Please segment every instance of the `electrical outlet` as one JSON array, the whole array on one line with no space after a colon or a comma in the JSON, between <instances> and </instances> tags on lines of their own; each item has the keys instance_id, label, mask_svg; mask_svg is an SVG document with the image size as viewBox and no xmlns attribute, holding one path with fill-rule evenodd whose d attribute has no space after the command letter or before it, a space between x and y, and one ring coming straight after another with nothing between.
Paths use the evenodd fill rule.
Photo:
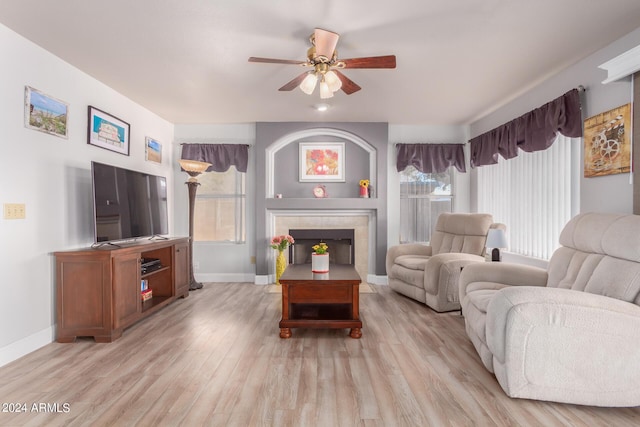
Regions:
<instances>
[{"instance_id":1,"label":"electrical outlet","mask_svg":"<svg viewBox=\"0 0 640 427\"><path fill-rule=\"evenodd\" d=\"M200 268L199 262L195 261L193 263L193 267L194 271L198 271Z\"/></svg>"},{"instance_id":2,"label":"electrical outlet","mask_svg":"<svg viewBox=\"0 0 640 427\"><path fill-rule=\"evenodd\" d=\"M257 264L256 263L256 258L255 256L251 256L250 259L250 263L253 265Z\"/></svg>"},{"instance_id":3,"label":"electrical outlet","mask_svg":"<svg viewBox=\"0 0 640 427\"><path fill-rule=\"evenodd\" d=\"M4 203L4 219L25 219L26 215L26 211L25 204L14 204Z\"/></svg>"}]
</instances>

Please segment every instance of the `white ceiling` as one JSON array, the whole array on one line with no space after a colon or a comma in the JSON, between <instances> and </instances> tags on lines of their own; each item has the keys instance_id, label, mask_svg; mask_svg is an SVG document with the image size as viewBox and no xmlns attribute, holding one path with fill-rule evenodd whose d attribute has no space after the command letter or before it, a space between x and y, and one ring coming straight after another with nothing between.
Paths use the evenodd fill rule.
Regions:
<instances>
[{"instance_id":1,"label":"white ceiling","mask_svg":"<svg viewBox=\"0 0 640 427\"><path fill-rule=\"evenodd\" d=\"M467 125L547 78L637 28L640 22L640 1L636 0L267 0L63 0L1 0L0 22L162 117L174 123L241 123L262 121L382 121L396 124ZM342 71L363 89L349 96L341 92L327 102L331 110L321 114L310 107L321 102L317 90L311 97L298 90L280 93L277 89L303 71L299 66L249 63L248 56L305 60L308 38L316 26L341 34L337 47L340 59L395 54L398 62L396 70L346 70Z\"/></svg>"}]
</instances>

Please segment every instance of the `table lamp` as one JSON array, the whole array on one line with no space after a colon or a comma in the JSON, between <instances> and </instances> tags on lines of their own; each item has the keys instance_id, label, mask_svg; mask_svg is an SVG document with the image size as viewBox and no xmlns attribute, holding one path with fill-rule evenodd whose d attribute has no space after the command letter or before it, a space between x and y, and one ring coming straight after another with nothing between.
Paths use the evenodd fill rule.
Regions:
<instances>
[{"instance_id":1,"label":"table lamp","mask_svg":"<svg viewBox=\"0 0 640 427\"><path fill-rule=\"evenodd\" d=\"M492 261L497 262L501 261L501 257L500 248L507 248L507 242L505 230L499 229L489 229L487 236L486 245L487 248L492 248Z\"/></svg>"}]
</instances>

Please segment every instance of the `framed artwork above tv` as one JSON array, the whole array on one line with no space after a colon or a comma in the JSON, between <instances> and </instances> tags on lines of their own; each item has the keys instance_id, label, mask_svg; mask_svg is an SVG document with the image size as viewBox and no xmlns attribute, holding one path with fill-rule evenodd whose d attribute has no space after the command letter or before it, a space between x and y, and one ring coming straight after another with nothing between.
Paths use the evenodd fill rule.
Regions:
<instances>
[{"instance_id":1,"label":"framed artwork above tv","mask_svg":"<svg viewBox=\"0 0 640 427\"><path fill-rule=\"evenodd\" d=\"M128 156L130 151L130 125L122 120L92 106L88 106L88 144L96 146Z\"/></svg>"}]
</instances>

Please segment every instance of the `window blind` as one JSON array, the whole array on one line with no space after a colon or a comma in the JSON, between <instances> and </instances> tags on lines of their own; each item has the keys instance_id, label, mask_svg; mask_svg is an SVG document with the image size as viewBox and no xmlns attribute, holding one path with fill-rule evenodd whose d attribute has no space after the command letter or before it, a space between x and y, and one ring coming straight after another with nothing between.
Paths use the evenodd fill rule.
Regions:
<instances>
[{"instance_id":1,"label":"window blind","mask_svg":"<svg viewBox=\"0 0 640 427\"><path fill-rule=\"evenodd\" d=\"M521 151L517 157L507 160L500 157L497 164L477 168L478 188L478 212L492 213L494 221L506 224L510 252L548 260L558 246L559 234L576 210L577 174L572 166L574 153L579 153L581 138L569 138L559 134L548 150L527 153Z\"/></svg>"}]
</instances>

